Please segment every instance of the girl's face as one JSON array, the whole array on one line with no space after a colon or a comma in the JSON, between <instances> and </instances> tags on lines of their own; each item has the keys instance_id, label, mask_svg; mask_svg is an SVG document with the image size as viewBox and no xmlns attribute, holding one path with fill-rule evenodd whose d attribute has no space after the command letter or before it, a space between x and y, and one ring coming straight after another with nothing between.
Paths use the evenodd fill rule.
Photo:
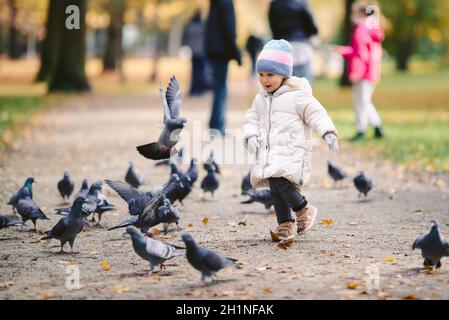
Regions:
<instances>
[{"instance_id":1,"label":"girl's face","mask_svg":"<svg viewBox=\"0 0 449 320\"><path fill-rule=\"evenodd\" d=\"M272 93L276 91L282 84L284 80L284 77L278 74L271 73L262 71L263 72L259 72L259 81L263 86L267 92Z\"/></svg>"}]
</instances>

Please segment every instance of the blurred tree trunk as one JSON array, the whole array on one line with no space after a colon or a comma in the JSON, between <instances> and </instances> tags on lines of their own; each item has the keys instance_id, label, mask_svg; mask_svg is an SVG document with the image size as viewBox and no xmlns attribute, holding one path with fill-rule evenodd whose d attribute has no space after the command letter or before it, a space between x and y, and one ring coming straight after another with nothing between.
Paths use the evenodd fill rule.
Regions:
<instances>
[{"instance_id":1,"label":"blurred tree trunk","mask_svg":"<svg viewBox=\"0 0 449 320\"><path fill-rule=\"evenodd\" d=\"M105 53L103 59L103 64L104 70L115 70L122 64L120 64L122 57L122 31L124 23L124 17L125 5L124 0L111 0L109 7L110 19L110 24L108 28L108 36L106 48Z\"/></svg>"},{"instance_id":2,"label":"blurred tree trunk","mask_svg":"<svg viewBox=\"0 0 449 320\"><path fill-rule=\"evenodd\" d=\"M343 40L345 45L349 44L350 40L351 42L351 37L353 28L351 18L352 5L354 4L355 0L345 0L345 15L343 23ZM346 59L344 59L344 65L342 74L340 78L339 85L342 87L347 87L351 86L351 82L349 78L348 71L348 63Z\"/></svg>"},{"instance_id":3,"label":"blurred tree trunk","mask_svg":"<svg viewBox=\"0 0 449 320\"><path fill-rule=\"evenodd\" d=\"M409 60L413 53L413 43L410 41L405 41L398 46L397 52L395 56L396 60L396 66L397 70L402 71L408 71Z\"/></svg>"},{"instance_id":4,"label":"blurred tree trunk","mask_svg":"<svg viewBox=\"0 0 449 320\"><path fill-rule=\"evenodd\" d=\"M41 68L38 75L38 80L47 81L49 91L86 91L90 90L85 71L86 45L85 41L86 29L85 17L87 0L50 0L46 26L47 32L43 45L41 57ZM65 11L68 5L74 5L78 7L80 12L80 29L70 29L66 28L66 20L68 15Z\"/></svg>"},{"instance_id":5,"label":"blurred tree trunk","mask_svg":"<svg viewBox=\"0 0 449 320\"><path fill-rule=\"evenodd\" d=\"M156 6L155 13L153 17L152 26L152 32L154 33L155 37L155 43L153 61L152 66L152 70L151 74L150 79L151 82L155 82L157 80L158 76L158 69L157 67L160 53L161 37L159 26L159 19L158 8L159 4L163 1L159 0L156 0Z\"/></svg>"},{"instance_id":6,"label":"blurred tree trunk","mask_svg":"<svg viewBox=\"0 0 449 320\"><path fill-rule=\"evenodd\" d=\"M8 55L10 59L19 59L20 57L20 49L18 41L18 31L16 27L17 7L15 1L16 0L8 0L9 14L9 25L8 48Z\"/></svg>"}]
</instances>

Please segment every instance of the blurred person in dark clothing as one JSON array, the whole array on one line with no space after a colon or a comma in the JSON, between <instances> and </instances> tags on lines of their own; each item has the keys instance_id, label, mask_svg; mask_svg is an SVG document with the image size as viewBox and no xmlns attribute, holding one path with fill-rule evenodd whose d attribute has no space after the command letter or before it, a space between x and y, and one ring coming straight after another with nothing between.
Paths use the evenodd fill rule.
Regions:
<instances>
[{"instance_id":1,"label":"blurred person in dark clothing","mask_svg":"<svg viewBox=\"0 0 449 320\"><path fill-rule=\"evenodd\" d=\"M201 12L198 10L184 29L182 42L183 46L188 46L191 50L192 54L191 61L192 66L191 73L191 83L189 95L192 96L197 96L201 95L210 88L207 77L206 71L207 61L206 61L204 44L205 36L205 24L201 19Z\"/></svg>"},{"instance_id":2,"label":"blurred person in dark clothing","mask_svg":"<svg viewBox=\"0 0 449 320\"><path fill-rule=\"evenodd\" d=\"M291 43L293 50L293 75L299 77L305 77L311 83L313 79L312 68L313 48L310 42L310 38L318 34L318 29L310 6L307 0L273 0L270 5L269 12L269 23L273 35L273 39L285 39Z\"/></svg>"},{"instance_id":3,"label":"blurred person in dark clothing","mask_svg":"<svg viewBox=\"0 0 449 320\"><path fill-rule=\"evenodd\" d=\"M206 25L206 35L205 42L206 54L212 70L214 95L213 99L212 112L209 124L212 133L225 134L225 120L227 93L227 77L229 61L236 60L239 65L241 65L241 54L236 42L236 20L234 6L232 0L210 0L210 7L209 16Z\"/></svg>"}]
</instances>

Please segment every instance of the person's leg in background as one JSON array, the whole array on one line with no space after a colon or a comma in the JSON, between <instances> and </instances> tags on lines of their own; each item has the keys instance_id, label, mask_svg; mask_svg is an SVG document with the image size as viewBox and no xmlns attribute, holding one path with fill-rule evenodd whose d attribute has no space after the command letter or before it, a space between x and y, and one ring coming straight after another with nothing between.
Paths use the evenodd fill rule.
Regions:
<instances>
[{"instance_id":1,"label":"person's leg in background","mask_svg":"<svg viewBox=\"0 0 449 320\"><path fill-rule=\"evenodd\" d=\"M381 138L384 136L381 128L382 124L380 117L372 101L372 96L374 92L375 88L375 84L367 80L362 80L363 92L363 96L365 100L364 103L366 107L366 112L368 120L368 124L374 128L374 136L377 138Z\"/></svg>"},{"instance_id":2,"label":"person's leg in background","mask_svg":"<svg viewBox=\"0 0 449 320\"><path fill-rule=\"evenodd\" d=\"M365 102L366 102L364 90L363 81L359 81L353 84L353 99L354 109L356 121L356 135L349 140L356 141L364 138L364 135L368 125L368 118L366 109L367 109Z\"/></svg>"},{"instance_id":3,"label":"person's leg in background","mask_svg":"<svg viewBox=\"0 0 449 320\"><path fill-rule=\"evenodd\" d=\"M225 116L226 110L227 90L227 86L226 79L227 81L228 63L230 61L222 60L209 60L212 68L213 80L213 91L214 93L212 111L209 126L210 129L217 129L223 136L225 133Z\"/></svg>"},{"instance_id":4,"label":"person's leg in background","mask_svg":"<svg viewBox=\"0 0 449 320\"><path fill-rule=\"evenodd\" d=\"M303 64L294 66L293 69L293 75L297 77L302 77L306 78L309 82L311 85L313 81L313 75L312 71L311 62Z\"/></svg>"}]
</instances>

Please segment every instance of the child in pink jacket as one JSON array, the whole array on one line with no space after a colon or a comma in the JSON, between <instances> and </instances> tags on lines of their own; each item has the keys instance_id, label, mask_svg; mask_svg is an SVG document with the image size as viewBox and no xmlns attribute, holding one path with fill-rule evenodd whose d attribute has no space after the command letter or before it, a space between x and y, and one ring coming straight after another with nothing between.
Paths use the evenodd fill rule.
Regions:
<instances>
[{"instance_id":1,"label":"child in pink jacket","mask_svg":"<svg viewBox=\"0 0 449 320\"><path fill-rule=\"evenodd\" d=\"M376 138L383 138L383 133L381 127L381 120L372 101L372 95L376 85L380 80L380 74L382 55L382 50L381 43L384 38L384 33L380 28L378 7L372 5L368 6L363 6L356 3L352 9L352 19L355 26L350 46L339 46L339 52L348 62L348 70L349 76L354 85L353 89L354 97L354 107L356 115L356 126L357 134L350 140L355 141L363 138L369 124L375 129L374 134Z\"/></svg>"}]
</instances>

